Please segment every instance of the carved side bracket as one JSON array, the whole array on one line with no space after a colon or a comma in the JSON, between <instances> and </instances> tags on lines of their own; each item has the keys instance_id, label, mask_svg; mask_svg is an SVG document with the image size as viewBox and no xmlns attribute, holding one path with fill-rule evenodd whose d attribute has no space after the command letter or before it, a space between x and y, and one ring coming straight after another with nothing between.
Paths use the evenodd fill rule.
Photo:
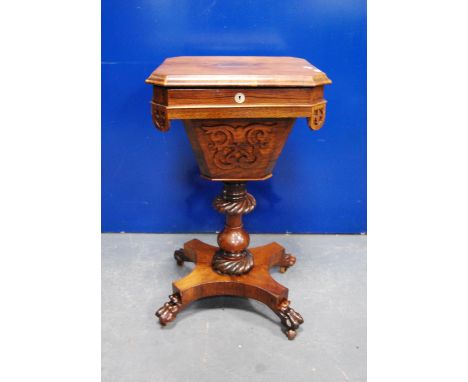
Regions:
<instances>
[{"instance_id":1,"label":"carved side bracket","mask_svg":"<svg viewBox=\"0 0 468 382\"><path fill-rule=\"evenodd\" d=\"M167 113L166 107L162 105L158 104L154 102L151 102L151 106L152 118L153 122L158 130L165 132L169 130L170 126L170 124Z\"/></svg>"},{"instance_id":2,"label":"carved side bracket","mask_svg":"<svg viewBox=\"0 0 468 382\"><path fill-rule=\"evenodd\" d=\"M326 113L326 101L324 101L319 103L312 106L311 117L307 118L308 126L313 130L319 130L323 125L325 121Z\"/></svg>"}]
</instances>

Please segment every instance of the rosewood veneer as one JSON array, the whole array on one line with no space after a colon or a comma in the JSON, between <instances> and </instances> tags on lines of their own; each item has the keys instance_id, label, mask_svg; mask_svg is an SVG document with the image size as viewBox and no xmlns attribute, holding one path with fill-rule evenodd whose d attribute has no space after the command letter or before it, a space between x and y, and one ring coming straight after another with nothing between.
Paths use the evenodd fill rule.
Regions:
<instances>
[{"instance_id":1,"label":"rosewood veneer","mask_svg":"<svg viewBox=\"0 0 468 382\"><path fill-rule=\"evenodd\" d=\"M156 313L162 326L173 321L181 310L195 300L206 297L224 295L253 298L266 304L279 316L288 338L293 339L304 318L289 305L288 289L274 280L269 273L269 267L279 266L282 273L296 263L296 258L276 242L254 248L249 247L249 235L243 227L242 215L252 212L256 204L255 198L246 191L246 182L264 180L272 176L272 171L296 119L300 117L306 117L311 130L319 130L325 122L326 102L323 97L324 86L331 83L326 74L303 59L290 57L176 57L167 59L145 81L153 86L153 98L151 104L153 122L160 131L169 131L171 120L178 119L183 121L202 176L209 180L223 182L223 191L212 203L217 211L226 215L226 225L218 235L218 248L194 239L184 244L183 248L175 251L174 256L178 266L187 261L195 263L195 267L189 275L173 283L173 291L168 300Z\"/></svg>"}]
</instances>

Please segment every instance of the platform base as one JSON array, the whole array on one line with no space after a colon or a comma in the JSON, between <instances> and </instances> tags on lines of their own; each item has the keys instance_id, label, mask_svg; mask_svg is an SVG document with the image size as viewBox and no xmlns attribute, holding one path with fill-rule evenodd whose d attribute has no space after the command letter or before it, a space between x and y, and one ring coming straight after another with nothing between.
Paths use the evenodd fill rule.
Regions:
<instances>
[{"instance_id":1,"label":"platform base","mask_svg":"<svg viewBox=\"0 0 468 382\"><path fill-rule=\"evenodd\" d=\"M283 247L274 242L264 246L249 249L253 256L254 262L252 269L248 273L241 275L223 275L213 270L212 266L213 256L220 249L195 239L184 244L184 248L174 252L174 256L178 265L182 265L184 261L195 262L195 267L189 275L173 283L173 293L169 297L169 301L164 304L156 313L161 325L165 325L175 319L178 313L192 302L205 297L222 296L237 296L255 299L269 306L279 317L285 329L285 333L290 340L295 338L297 329L304 321L300 314L290 307L290 302L288 298L288 289L277 282L270 276L269 269L273 266L279 266L282 273L295 263L295 257L286 253Z\"/></svg>"}]
</instances>

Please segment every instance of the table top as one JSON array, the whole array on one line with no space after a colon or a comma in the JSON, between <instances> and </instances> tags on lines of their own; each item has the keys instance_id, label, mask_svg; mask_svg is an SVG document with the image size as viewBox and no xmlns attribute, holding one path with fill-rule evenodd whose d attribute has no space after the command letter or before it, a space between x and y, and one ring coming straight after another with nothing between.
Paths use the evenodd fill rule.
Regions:
<instances>
[{"instance_id":1,"label":"table top","mask_svg":"<svg viewBox=\"0 0 468 382\"><path fill-rule=\"evenodd\" d=\"M238 86L247 87L312 87L329 84L331 80L320 70L304 59L292 57L219 56L180 56L166 59L149 77L145 82L155 85L169 87L234 87Z\"/></svg>"}]
</instances>

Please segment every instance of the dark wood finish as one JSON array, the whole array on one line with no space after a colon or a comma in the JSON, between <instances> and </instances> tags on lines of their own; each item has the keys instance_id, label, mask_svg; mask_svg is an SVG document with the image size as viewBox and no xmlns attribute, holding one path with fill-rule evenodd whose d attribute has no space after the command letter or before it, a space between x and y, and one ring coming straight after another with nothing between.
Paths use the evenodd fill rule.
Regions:
<instances>
[{"instance_id":1,"label":"dark wood finish","mask_svg":"<svg viewBox=\"0 0 468 382\"><path fill-rule=\"evenodd\" d=\"M294 123L294 118L279 118L275 119L230 119L208 120L184 120L185 129L190 141L202 175L208 179L217 180L261 180L270 177L273 169Z\"/></svg>"},{"instance_id":2,"label":"dark wood finish","mask_svg":"<svg viewBox=\"0 0 468 382\"><path fill-rule=\"evenodd\" d=\"M220 248L213 257L212 264L213 269L221 274L241 275L249 272L253 266L253 258L251 253L248 249L250 238L249 234L244 230L242 220L242 215L249 213L255 208L256 203L255 199L251 194L247 193L245 183L241 182L225 182L222 194L214 200L213 205L218 212L226 214L226 223L224 228L218 235L217 241Z\"/></svg>"},{"instance_id":3,"label":"dark wood finish","mask_svg":"<svg viewBox=\"0 0 468 382\"><path fill-rule=\"evenodd\" d=\"M150 75L146 82L153 85L153 98L151 104L153 122L160 131L168 131L172 119L182 119L202 175L208 179L224 182L223 193L212 202L215 210L226 215L225 227L218 235L218 248L195 240L185 243L184 248L175 251L174 258L179 266L188 261L195 263L195 268L189 275L173 283L173 293L168 300L156 313L162 325L172 322L179 312L192 302L200 298L225 295L253 298L266 304L279 316L289 339L293 339L299 326L303 323L302 317L292 309L288 300L288 289L276 282L269 274L269 267L279 266L282 273L296 263L296 258L288 253L277 242L255 248L249 248L250 236L243 227L242 216L252 211L256 204L255 198L246 191L245 181L250 180L263 180L272 176L273 169L297 117L305 117L311 130L318 130L323 126L326 114L326 101L323 97L324 85L331 83L327 75L303 59L288 57L177 57L168 59Z\"/></svg>"},{"instance_id":4,"label":"dark wood finish","mask_svg":"<svg viewBox=\"0 0 468 382\"><path fill-rule=\"evenodd\" d=\"M175 319L178 313L192 302L201 298L226 295L252 298L262 302L271 308L280 318L289 339L293 339L299 326L304 322L301 316L291 308L288 298L288 289L280 284L271 277L269 269L274 266L291 266L291 255L287 255L283 247L275 242L263 246L250 249L255 260L255 265L248 273L238 276L224 275L212 270L212 258L219 249L195 239L184 244L183 254L185 261L195 262L195 267L191 273L183 278L173 283L173 294L169 296L169 301L155 313L163 326Z\"/></svg>"}]
</instances>

